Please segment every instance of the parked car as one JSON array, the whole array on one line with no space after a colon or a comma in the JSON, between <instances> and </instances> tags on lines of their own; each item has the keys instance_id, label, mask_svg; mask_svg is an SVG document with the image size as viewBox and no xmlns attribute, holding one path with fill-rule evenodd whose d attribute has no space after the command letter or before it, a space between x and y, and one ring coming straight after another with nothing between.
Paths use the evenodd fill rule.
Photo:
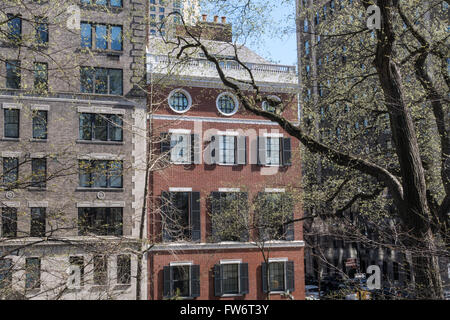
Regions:
<instances>
[{"instance_id":1,"label":"parked car","mask_svg":"<svg viewBox=\"0 0 450 320\"><path fill-rule=\"evenodd\" d=\"M319 295L319 290L318 286L314 285L306 285L305 288L305 296L307 300L320 300L320 297L323 296L324 293L321 291Z\"/></svg>"}]
</instances>

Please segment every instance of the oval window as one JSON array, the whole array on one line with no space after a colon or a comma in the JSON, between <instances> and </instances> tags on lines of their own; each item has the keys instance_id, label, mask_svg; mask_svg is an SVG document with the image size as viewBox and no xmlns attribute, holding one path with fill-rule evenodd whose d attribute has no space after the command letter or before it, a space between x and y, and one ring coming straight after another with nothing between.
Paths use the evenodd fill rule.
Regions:
<instances>
[{"instance_id":1,"label":"oval window","mask_svg":"<svg viewBox=\"0 0 450 320\"><path fill-rule=\"evenodd\" d=\"M223 93L218 97L217 102L217 107L220 113L224 114L222 115L230 116L236 113L238 109L238 103L237 101L232 95L227 93Z\"/></svg>"},{"instance_id":2,"label":"oval window","mask_svg":"<svg viewBox=\"0 0 450 320\"><path fill-rule=\"evenodd\" d=\"M191 106L191 99L189 95L186 91L182 90L173 90L169 96L169 105L172 110L178 113L183 113L187 111L188 111Z\"/></svg>"}]
</instances>

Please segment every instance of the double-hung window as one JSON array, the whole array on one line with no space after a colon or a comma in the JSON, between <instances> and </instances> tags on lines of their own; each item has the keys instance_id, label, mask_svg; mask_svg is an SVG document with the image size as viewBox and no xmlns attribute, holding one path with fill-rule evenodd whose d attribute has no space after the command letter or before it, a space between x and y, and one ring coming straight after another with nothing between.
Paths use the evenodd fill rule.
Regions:
<instances>
[{"instance_id":1,"label":"double-hung window","mask_svg":"<svg viewBox=\"0 0 450 320\"><path fill-rule=\"evenodd\" d=\"M31 187L40 188L46 188L47 170L47 163L46 158L35 158L31 160L32 170L31 183Z\"/></svg>"},{"instance_id":2,"label":"double-hung window","mask_svg":"<svg viewBox=\"0 0 450 320\"><path fill-rule=\"evenodd\" d=\"M93 281L95 285L106 285L108 280L108 260L106 255L95 255L93 259Z\"/></svg>"},{"instance_id":3,"label":"double-hung window","mask_svg":"<svg viewBox=\"0 0 450 320\"><path fill-rule=\"evenodd\" d=\"M19 162L18 158L9 158L5 157L4 159L3 157L3 183L7 188L11 188L18 182L19 166Z\"/></svg>"},{"instance_id":4,"label":"double-hung window","mask_svg":"<svg viewBox=\"0 0 450 320\"><path fill-rule=\"evenodd\" d=\"M20 113L20 109L4 109L4 137L9 138L19 138Z\"/></svg>"},{"instance_id":5,"label":"double-hung window","mask_svg":"<svg viewBox=\"0 0 450 320\"><path fill-rule=\"evenodd\" d=\"M123 95L123 73L122 69L92 68L94 67L80 67L80 89L82 93L108 94L115 95Z\"/></svg>"},{"instance_id":6,"label":"double-hung window","mask_svg":"<svg viewBox=\"0 0 450 320\"><path fill-rule=\"evenodd\" d=\"M214 286L215 296L239 295L243 295L248 293L249 288L248 279L248 263L242 263L239 261L221 261L220 264L215 265L214 270Z\"/></svg>"},{"instance_id":7,"label":"double-hung window","mask_svg":"<svg viewBox=\"0 0 450 320\"><path fill-rule=\"evenodd\" d=\"M235 149L236 137L234 136L219 136L219 163L222 164L235 164Z\"/></svg>"},{"instance_id":8,"label":"double-hung window","mask_svg":"<svg viewBox=\"0 0 450 320\"><path fill-rule=\"evenodd\" d=\"M17 236L17 208L9 207L3 207L2 210L2 232L1 237L10 238L18 237Z\"/></svg>"},{"instance_id":9,"label":"double-hung window","mask_svg":"<svg viewBox=\"0 0 450 320\"><path fill-rule=\"evenodd\" d=\"M87 188L123 188L123 161L109 160L93 160L89 161L85 160L79 160L79 183L80 187Z\"/></svg>"},{"instance_id":10,"label":"double-hung window","mask_svg":"<svg viewBox=\"0 0 450 320\"><path fill-rule=\"evenodd\" d=\"M12 272L13 268L12 259L0 258L0 290L8 290L11 288L12 282Z\"/></svg>"},{"instance_id":11,"label":"double-hung window","mask_svg":"<svg viewBox=\"0 0 450 320\"><path fill-rule=\"evenodd\" d=\"M20 41L22 36L22 19L20 15L11 14L7 14L7 20L8 18L7 27L7 35L8 39L12 42L15 43Z\"/></svg>"},{"instance_id":12,"label":"double-hung window","mask_svg":"<svg viewBox=\"0 0 450 320\"><path fill-rule=\"evenodd\" d=\"M162 205L161 210L161 214L163 241L168 242L181 240L198 241L201 239L200 228L200 192L162 192L161 199Z\"/></svg>"},{"instance_id":13,"label":"double-hung window","mask_svg":"<svg viewBox=\"0 0 450 320\"><path fill-rule=\"evenodd\" d=\"M200 269L199 265L176 263L169 266L164 266L163 270L164 280L164 284L163 293L165 298L178 297L196 297L200 296Z\"/></svg>"},{"instance_id":14,"label":"double-hung window","mask_svg":"<svg viewBox=\"0 0 450 320\"><path fill-rule=\"evenodd\" d=\"M35 25L36 43L39 45L43 45L48 44L49 40L49 31L48 18L36 17L35 20Z\"/></svg>"},{"instance_id":15,"label":"double-hung window","mask_svg":"<svg viewBox=\"0 0 450 320\"><path fill-rule=\"evenodd\" d=\"M79 136L80 140L116 141L117 142L123 141L123 119L121 115L109 114L101 114L79 113Z\"/></svg>"},{"instance_id":16,"label":"double-hung window","mask_svg":"<svg viewBox=\"0 0 450 320\"><path fill-rule=\"evenodd\" d=\"M25 288L28 289L39 289L41 285L41 262L40 258L36 258L35 257L31 258L26 258L25 267L26 276L25 283Z\"/></svg>"},{"instance_id":17,"label":"double-hung window","mask_svg":"<svg viewBox=\"0 0 450 320\"><path fill-rule=\"evenodd\" d=\"M36 110L33 112L32 123L33 139L38 139L43 140L47 139L47 120L48 112L44 110Z\"/></svg>"},{"instance_id":18,"label":"double-hung window","mask_svg":"<svg viewBox=\"0 0 450 320\"><path fill-rule=\"evenodd\" d=\"M191 134L172 134L170 138L170 146L171 150L170 154L171 162L176 163L184 164L191 163Z\"/></svg>"},{"instance_id":19,"label":"double-hung window","mask_svg":"<svg viewBox=\"0 0 450 320\"><path fill-rule=\"evenodd\" d=\"M264 137L258 137L258 164L268 166L291 166L291 138L284 138L276 136L266 136Z\"/></svg>"},{"instance_id":20,"label":"double-hung window","mask_svg":"<svg viewBox=\"0 0 450 320\"><path fill-rule=\"evenodd\" d=\"M44 92L48 91L48 64L46 63L45 63L38 62L34 63L34 89L39 92Z\"/></svg>"},{"instance_id":21,"label":"double-hung window","mask_svg":"<svg viewBox=\"0 0 450 320\"><path fill-rule=\"evenodd\" d=\"M294 261L284 261L277 259L269 259L268 263L263 263L261 268L262 273L263 291L266 293L292 292L295 290L294 281Z\"/></svg>"},{"instance_id":22,"label":"double-hung window","mask_svg":"<svg viewBox=\"0 0 450 320\"><path fill-rule=\"evenodd\" d=\"M46 208L33 207L31 210L30 237L43 237L45 236L46 228Z\"/></svg>"},{"instance_id":23,"label":"double-hung window","mask_svg":"<svg viewBox=\"0 0 450 320\"><path fill-rule=\"evenodd\" d=\"M131 259L130 255L118 255L117 258L117 283L127 285L131 283Z\"/></svg>"},{"instance_id":24,"label":"double-hung window","mask_svg":"<svg viewBox=\"0 0 450 320\"><path fill-rule=\"evenodd\" d=\"M20 67L21 65L20 61L14 60L8 60L10 61L6 61L6 88L13 89L20 89L21 87L21 69Z\"/></svg>"},{"instance_id":25,"label":"double-hung window","mask_svg":"<svg viewBox=\"0 0 450 320\"><path fill-rule=\"evenodd\" d=\"M109 208L90 208L84 207L82 208L78 208L78 213L79 235L83 236L91 234L102 236L121 236L123 233L123 208L113 207Z\"/></svg>"}]
</instances>

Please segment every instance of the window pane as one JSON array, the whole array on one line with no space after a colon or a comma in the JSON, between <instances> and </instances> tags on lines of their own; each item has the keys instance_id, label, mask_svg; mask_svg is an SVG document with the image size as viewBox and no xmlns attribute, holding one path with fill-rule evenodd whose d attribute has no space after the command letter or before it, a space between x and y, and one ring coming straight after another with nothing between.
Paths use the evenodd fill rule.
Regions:
<instances>
[{"instance_id":1,"label":"window pane","mask_svg":"<svg viewBox=\"0 0 450 320\"><path fill-rule=\"evenodd\" d=\"M27 258L26 261L26 288L29 289L35 289L40 288L40 276L41 262L39 258Z\"/></svg>"},{"instance_id":2,"label":"window pane","mask_svg":"<svg viewBox=\"0 0 450 320\"><path fill-rule=\"evenodd\" d=\"M14 42L21 40L22 22L20 16L16 16L12 14L7 14L8 22L7 27L8 25L8 39Z\"/></svg>"},{"instance_id":3,"label":"window pane","mask_svg":"<svg viewBox=\"0 0 450 320\"><path fill-rule=\"evenodd\" d=\"M39 91L47 91L48 89L48 67L46 63L35 63L34 66L34 88Z\"/></svg>"},{"instance_id":4,"label":"window pane","mask_svg":"<svg viewBox=\"0 0 450 320\"><path fill-rule=\"evenodd\" d=\"M17 158L3 158L3 183L6 184L12 184L17 182L18 180L18 167L19 163Z\"/></svg>"},{"instance_id":5,"label":"window pane","mask_svg":"<svg viewBox=\"0 0 450 320\"><path fill-rule=\"evenodd\" d=\"M96 68L95 71L95 93L100 94L107 94L108 92L108 87L107 89L108 81L108 74L107 69L100 68Z\"/></svg>"},{"instance_id":6,"label":"window pane","mask_svg":"<svg viewBox=\"0 0 450 320\"><path fill-rule=\"evenodd\" d=\"M12 89L20 89L21 81L21 76L20 61L7 61L6 64L6 87Z\"/></svg>"},{"instance_id":7,"label":"window pane","mask_svg":"<svg viewBox=\"0 0 450 320\"><path fill-rule=\"evenodd\" d=\"M4 289L8 290L11 286L12 282L12 261L11 259L7 259L1 258L0 261L0 290L4 290Z\"/></svg>"},{"instance_id":8,"label":"window pane","mask_svg":"<svg viewBox=\"0 0 450 320\"><path fill-rule=\"evenodd\" d=\"M92 173L93 183L92 182L93 187L100 188L106 188L107 186L107 179L108 161L93 161L92 169Z\"/></svg>"},{"instance_id":9,"label":"window pane","mask_svg":"<svg viewBox=\"0 0 450 320\"><path fill-rule=\"evenodd\" d=\"M36 42L39 44L44 44L48 43L49 38L49 34L48 27L47 19L38 17L35 19L36 27Z\"/></svg>"},{"instance_id":10,"label":"window pane","mask_svg":"<svg viewBox=\"0 0 450 320\"><path fill-rule=\"evenodd\" d=\"M267 147L266 154L267 152L266 159L266 163L270 165L279 165L280 163L280 139L278 138L272 138L268 137L267 140Z\"/></svg>"},{"instance_id":11,"label":"window pane","mask_svg":"<svg viewBox=\"0 0 450 320\"><path fill-rule=\"evenodd\" d=\"M235 294L239 293L239 275L238 271L239 267L239 264L224 264L222 265L223 271L223 290L224 294Z\"/></svg>"},{"instance_id":12,"label":"window pane","mask_svg":"<svg viewBox=\"0 0 450 320\"><path fill-rule=\"evenodd\" d=\"M109 93L113 95L122 95L123 91L123 83L122 70L116 69L109 69L109 85L110 91Z\"/></svg>"},{"instance_id":13,"label":"window pane","mask_svg":"<svg viewBox=\"0 0 450 320\"><path fill-rule=\"evenodd\" d=\"M32 187L46 188L46 159L32 159L32 179L31 177L32 183Z\"/></svg>"},{"instance_id":14,"label":"window pane","mask_svg":"<svg viewBox=\"0 0 450 320\"><path fill-rule=\"evenodd\" d=\"M123 121L122 116L118 115L110 115L108 124L109 140L112 141L123 141Z\"/></svg>"},{"instance_id":15,"label":"window pane","mask_svg":"<svg viewBox=\"0 0 450 320\"><path fill-rule=\"evenodd\" d=\"M17 208L3 207L2 210L2 237L17 237Z\"/></svg>"},{"instance_id":16,"label":"window pane","mask_svg":"<svg viewBox=\"0 0 450 320\"><path fill-rule=\"evenodd\" d=\"M130 284L131 282L131 260L130 255L121 255L117 256L117 283L122 284Z\"/></svg>"},{"instance_id":17,"label":"window pane","mask_svg":"<svg viewBox=\"0 0 450 320\"><path fill-rule=\"evenodd\" d=\"M102 256L98 255L100 256L94 256L94 262L93 260L94 268L94 284L99 285L106 285L108 276L107 275L108 270L107 265L107 258L106 256Z\"/></svg>"},{"instance_id":18,"label":"window pane","mask_svg":"<svg viewBox=\"0 0 450 320\"><path fill-rule=\"evenodd\" d=\"M95 4L100 5L106 5L107 4L107 0L95 0Z\"/></svg>"},{"instance_id":19,"label":"window pane","mask_svg":"<svg viewBox=\"0 0 450 320\"><path fill-rule=\"evenodd\" d=\"M175 163L189 163L190 158L189 160L188 141L189 135L173 134L171 136L171 161Z\"/></svg>"},{"instance_id":20,"label":"window pane","mask_svg":"<svg viewBox=\"0 0 450 320\"><path fill-rule=\"evenodd\" d=\"M110 5L113 7L122 7L122 0L110 0Z\"/></svg>"},{"instance_id":21,"label":"window pane","mask_svg":"<svg viewBox=\"0 0 450 320\"><path fill-rule=\"evenodd\" d=\"M99 49L107 49L107 26L105 25L96 25L96 48Z\"/></svg>"},{"instance_id":22,"label":"window pane","mask_svg":"<svg viewBox=\"0 0 450 320\"><path fill-rule=\"evenodd\" d=\"M107 134L108 120L106 115L96 114L94 116L94 139L97 140L106 141L107 139Z\"/></svg>"},{"instance_id":23,"label":"window pane","mask_svg":"<svg viewBox=\"0 0 450 320\"><path fill-rule=\"evenodd\" d=\"M118 51L122 50L122 27L118 26L111 26L111 49L114 50L118 50Z\"/></svg>"},{"instance_id":24,"label":"window pane","mask_svg":"<svg viewBox=\"0 0 450 320\"><path fill-rule=\"evenodd\" d=\"M273 263L269 263L269 287L270 291L284 291L284 262L271 262Z\"/></svg>"},{"instance_id":25,"label":"window pane","mask_svg":"<svg viewBox=\"0 0 450 320\"><path fill-rule=\"evenodd\" d=\"M224 164L234 164L235 162L235 137L233 136L220 136L220 162Z\"/></svg>"},{"instance_id":26,"label":"window pane","mask_svg":"<svg viewBox=\"0 0 450 320\"><path fill-rule=\"evenodd\" d=\"M81 67L80 70L80 91L83 93L93 93L94 89L94 71L92 68L88 67Z\"/></svg>"},{"instance_id":27,"label":"window pane","mask_svg":"<svg viewBox=\"0 0 450 320\"><path fill-rule=\"evenodd\" d=\"M4 109L4 133L5 137L14 138L19 138L19 114L20 110L18 109Z\"/></svg>"},{"instance_id":28,"label":"window pane","mask_svg":"<svg viewBox=\"0 0 450 320\"><path fill-rule=\"evenodd\" d=\"M123 186L123 166L122 161L111 161L109 164L110 168L109 169L109 177L110 181L109 183L109 187L114 188L122 188Z\"/></svg>"},{"instance_id":29,"label":"window pane","mask_svg":"<svg viewBox=\"0 0 450 320\"><path fill-rule=\"evenodd\" d=\"M88 48L92 48L92 28L91 24L87 23L81 23L81 47Z\"/></svg>"},{"instance_id":30,"label":"window pane","mask_svg":"<svg viewBox=\"0 0 450 320\"><path fill-rule=\"evenodd\" d=\"M38 111L34 114L33 119L33 138L36 139L47 139L47 111Z\"/></svg>"},{"instance_id":31,"label":"window pane","mask_svg":"<svg viewBox=\"0 0 450 320\"><path fill-rule=\"evenodd\" d=\"M91 173L90 175L91 169L91 163L88 161L79 161L79 186L82 187L90 187L92 186L91 179Z\"/></svg>"},{"instance_id":32,"label":"window pane","mask_svg":"<svg viewBox=\"0 0 450 320\"><path fill-rule=\"evenodd\" d=\"M171 108L177 111L183 111L187 109L189 104L188 99L185 94L184 94L181 92L177 92L173 94L172 94L169 101Z\"/></svg>"},{"instance_id":33,"label":"window pane","mask_svg":"<svg viewBox=\"0 0 450 320\"><path fill-rule=\"evenodd\" d=\"M79 115L79 136L81 140L91 140L92 138L92 114L87 114L83 113Z\"/></svg>"},{"instance_id":34,"label":"window pane","mask_svg":"<svg viewBox=\"0 0 450 320\"><path fill-rule=\"evenodd\" d=\"M225 114L230 114L234 112L235 110L235 103L231 96L225 95L224 95L220 97L218 102L219 106L219 109Z\"/></svg>"},{"instance_id":35,"label":"window pane","mask_svg":"<svg viewBox=\"0 0 450 320\"><path fill-rule=\"evenodd\" d=\"M189 278L190 280L190 273L189 275L190 266L175 266L177 267L172 267L173 277L173 287L174 293L175 295L184 296L189 296L190 292L189 287L190 283Z\"/></svg>"},{"instance_id":36,"label":"window pane","mask_svg":"<svg viewBox=\"0 0 450 320\"><path fill-rule=\"evenodd\" d=\"M69 257L69 262L71 266L75 266L79 268L80 272L80 285L83 286L84 284L84 258L80 256L73 256ZM72 273L71 275L73 275Z\"/></svg>"},{"instance_id":37,"label":"window pane","mask_svg":"<svg viewBox=\"0 0 450 320\"><path fill-rule=\"evenodd\" d=\"M30 236L33 237L43 237L45 236L46 226L46 209L44 208L31 208L31 221Z\"/></svg>"}]
</instances>

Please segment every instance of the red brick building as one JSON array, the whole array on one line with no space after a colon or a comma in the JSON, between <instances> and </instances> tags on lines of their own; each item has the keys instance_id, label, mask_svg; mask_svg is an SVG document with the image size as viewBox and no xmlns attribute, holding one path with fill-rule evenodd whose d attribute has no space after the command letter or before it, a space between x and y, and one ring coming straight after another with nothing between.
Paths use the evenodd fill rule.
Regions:
<instances>
[{"instance_id":1,"label":"red brick building","mask_svg":"<svg viewBox=\"0 0 450 320\"><path fill-rule=\"evenodd\" d=\"M265 299L268 292L271 299L284 299L287 292L295 299L304 299L304 260L302 226L301 222L281 224L276 228L249 228L257 213L274 211L287 212L287 216L279 217L288 221L302 217L302 209L298 202L301 173L298 141L293 139L276 124L245 111L234 94L223 86L213 66L200 55L193 56L189 61L177 66L167 55L167 49L159 38L150 38L150 49L148 56L150 116L149 123L152 137L160 137L157 154L166 157L168 166L151 174L149 192L151 199L148 234L151 243L155 243L148 255L148 299L164 299L176 296L200 299ZM244 46L239 46L238 57L250 66L263 93L273 101L278 100L285 104L284 115L298 122L296 90L297 83L295 67L275 65L269 63ZM245 70L232 59L234 49L226 35L224 41L205 40L206 45L221 59L226 74L242 80L246 78ZM230 35L229 24L213 23L215 30L222 28ZM203 22L200 27L208 28L212 23Z\"/></svg>"}]
</instances>

